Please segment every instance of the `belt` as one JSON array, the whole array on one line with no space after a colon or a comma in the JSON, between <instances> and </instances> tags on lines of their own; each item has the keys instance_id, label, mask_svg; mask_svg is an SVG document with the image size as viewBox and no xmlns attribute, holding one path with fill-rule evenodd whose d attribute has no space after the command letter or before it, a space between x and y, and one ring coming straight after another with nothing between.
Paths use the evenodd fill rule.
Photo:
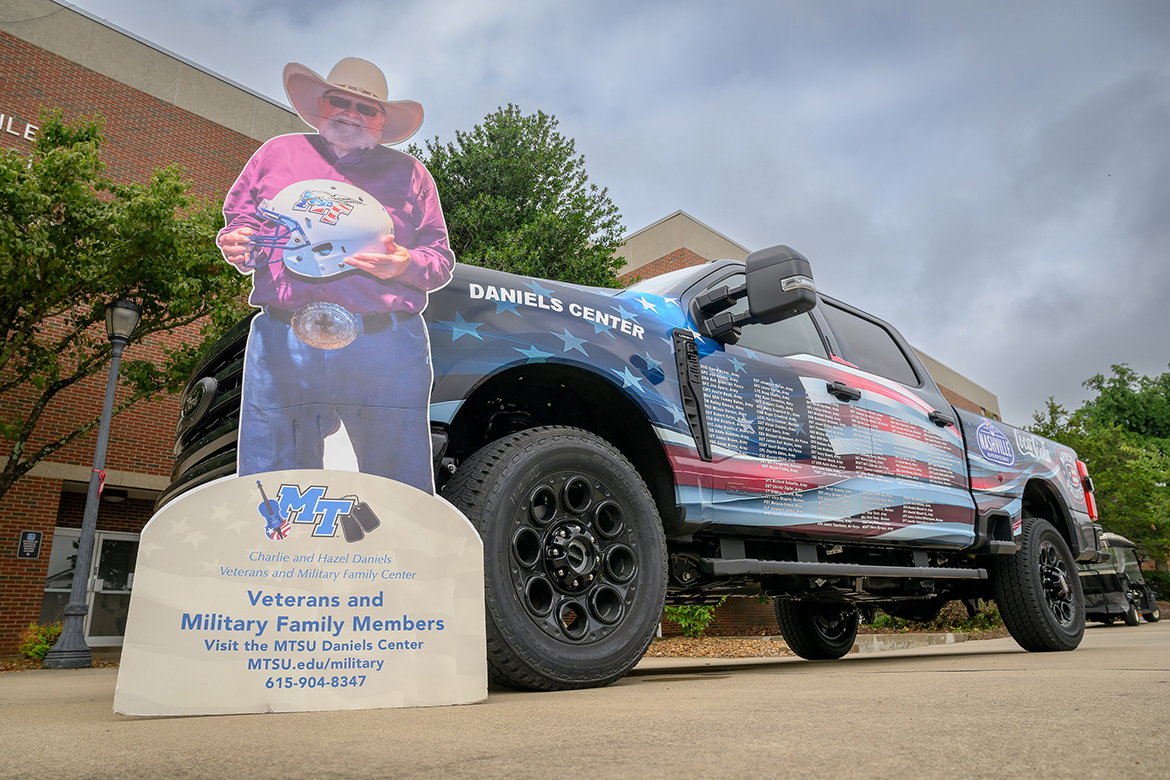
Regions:
<instances>
[{"instance_id":1,"label":"belt","mask_svg":"<svg viewBox=\"0 0 1170 780\"><path fill-rule=\"evenodd\" d=\"M361 321L362 331L367 334L374 334L405 321L418 314L403 312L399 313L393 312L382 312L384 313L360 314L352 315ZM291 327L294 311L276 308L272 306L265 306L264 311L271 317Z\"/></svg>"}]
</instances>

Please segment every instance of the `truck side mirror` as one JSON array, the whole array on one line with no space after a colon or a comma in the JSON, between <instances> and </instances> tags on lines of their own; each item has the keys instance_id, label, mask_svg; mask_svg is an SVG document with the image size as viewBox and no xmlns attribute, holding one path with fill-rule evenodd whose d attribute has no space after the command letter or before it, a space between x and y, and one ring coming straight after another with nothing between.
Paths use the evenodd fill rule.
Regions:
<instances>
[{"instance_id":1,"label":"truck side mirror","mask_svg":"<svg viewBox=\"0 0 1170 780\"><path fill-rule=\"evenodd\" d=\"M746 260L746 282L734 288L724 286L709 291L694 299L695 315L701 334L725 343L737 343L742 325L753 323L767 324L777 322L811 310L816 304L816 291L809 262L804 256L787 246L781 245L751 253ZM750 309L738 315L725 311L746 295Z\"/></svg>"},{"instance_id":2,"label":"truck side mirror","mask_svg":"<svg viewBox=\"0 0 1170 780\"><path fill-rule=\"evenodd\" d=\"M816 290L809 261L804 256L787 246L781 245L753 252L746 260L747 291L750 314L759 323L774 323L809 311L816 306Z\"/></svg>"}]
</instances>

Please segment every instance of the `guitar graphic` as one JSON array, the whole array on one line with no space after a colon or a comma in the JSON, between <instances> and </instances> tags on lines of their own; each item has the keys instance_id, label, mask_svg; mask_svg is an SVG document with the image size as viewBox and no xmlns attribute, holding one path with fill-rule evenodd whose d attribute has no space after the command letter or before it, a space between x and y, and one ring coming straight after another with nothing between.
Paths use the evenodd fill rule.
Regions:
<instances>
[{"instance_id":1,"label":"guitar graphic","mask_svg":"<svg viewBox=\"0 0 1170 780\"><path fill-rule=\"evenodd\" d=\"M287 518L280 513L280 508L278 503L267 498L262 485L258 479L256 483L260 490L263 501L258 508L262 517L264 517L266 524L265 532L269 539L285 539L291 527Z\"/></svg>"}]
</instances>

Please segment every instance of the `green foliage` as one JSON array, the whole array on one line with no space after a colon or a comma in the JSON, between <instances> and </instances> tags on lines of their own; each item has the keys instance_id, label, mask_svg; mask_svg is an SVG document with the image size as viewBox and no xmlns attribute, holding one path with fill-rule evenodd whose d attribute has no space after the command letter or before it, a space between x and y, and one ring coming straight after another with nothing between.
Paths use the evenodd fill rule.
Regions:
<instances>
[{"instance_id":1,"label":"green foliage","mask_svg":"<svg viewBox=\"0 0 1170 780\"><path fill-rule=\"evenodd\" d=\"M1155 592L1156 596L1159 601L1170 601L1170 571L1162 571L1144 570L1143 576L1148 587Z\"/></svg>"},{"instance_id":2,"label":"green foliage","mask_svg":"<svg viewBox=\"0 0 1170 780\"><path fill-rule=\"evenodd\" d=\"M702 637L707 629L714 620L717 607L725 603L727 597L723 597L716 605L697 605L667 606L664 610L665 617L678 625L686 637L697 638Z\"/></svg>"},{"instance_id":3,"label":"green foliage","mask_svg":"<svg viewBox=\"0 0 1170 780\"><path fill-rule=\"evenodd\" d=\"M28 469L97 426L98 418L77 421L75 428L36 435L45 410L58 394L86 378L106 371L112 352L103 327L106 304L123 297L141 306L143 314L123 363L121 385L130 391L114 412L164 391L177 392L206 348L245 313L247 280L224 263L213 240L222 220L214 203L191 201L190 186L176 165L156 171L147 183L117 184L107 177L99 153L104 140L99 117L66 124L58 112L42 115L41 129L28 156L12 149L0 155L0 354L0 431L8 450L0 472L0 498ZM135 343L157 343L157 335L201 320L203 341L176 348L135 349Z\"/></svg>"},{"instance_id":4,"label":"green foliage","mask_svg":"<svg viewBox=\"0 0 1170 780\"><path fill-rule=\"evenodd\" d=\"M1037 412L1030 430L1073 448L1086 463L1093 481L1100 522L1105 530L1120 534L1139 544L1164 564L1170 548L1170 459L1157 444L1158 438L1140 434L1123 426L1118 420L1153 419L1156 415L1145 415L1133 408L1120 419L1115 415L1117 405L1111 396L1098 407L1099 395L1074 412L1069 412L1049 398L1043 413ZM1093 377L1085 386L1125 398L1115 382ZM1124 366L1114 367L1114 379L1121 378L1122 384L1128 384ZM1157 405L1157 394L1151 393L1146 396ZM1147 426L1144 430L1158 430ZM1158 382L1170 375L1164 374Z\"/></svg>"},{"instance_id":5,"label":"green foliage","mask_svg":"<svg viewBox=\"0 0 1170 780\"><path fill-rule=\"evenodd\" d=\"M871 624L873 628L882 629L887 628L897 631L909 631L939 633L971 633L995 629L1004 626L995 601L980 600L978 610L974 616L969 616L966 608L961 601L948 602L933 621L922 623L895 617L879 610Z\"/></svg>"},{"instance_id":6,"label":"green foliage","mask_svg":"<svg viewBox=\"0 0 1170 780\"><path fill-rule=\"evenodd\" d=\"M489 115L469 132L456 131L456 142L442 145L437 138L425 142L425 151L412 144L407 150L425 163L434 178L442 202L451 244L459 262L525 275L594 286L617 286L616 272L625 262L613 254L620 244L623 231L617 207L611 202L605 189L589 182L582 156L576 155L574 141L559 134L557 118L542 112L525 116L512 104Z\"/></svg>"},{"instance_id":7,"label":"green foliage","mask_svg":"<svg viewBox=\"0 0 1170 780\"><path fill-rule=\"evenodd\" d=\"M21 635L18 646L18 652L25 657L37 660L43 660L48 651L54 646L63 629L63 624L59 622L42 625L35 623L30 623L26 630Z\"/></svg>"},{"instance_id":8,"label":"green foliage","mask_svg":"<svg viewBox=\"0 0 1170 780\"><path fill-rule=\"evenodd\" d=\"M1140 376L1125 364L1112 366L1112 375L1108 377L1098 374L1083 383L1085 388L1096 391L1097 396L1084 407L1096 425L1115 425L1130 433L1146 446L1152 446L1170 457L1170 371L1156 377Z\"/></svg>"}]
</instances>

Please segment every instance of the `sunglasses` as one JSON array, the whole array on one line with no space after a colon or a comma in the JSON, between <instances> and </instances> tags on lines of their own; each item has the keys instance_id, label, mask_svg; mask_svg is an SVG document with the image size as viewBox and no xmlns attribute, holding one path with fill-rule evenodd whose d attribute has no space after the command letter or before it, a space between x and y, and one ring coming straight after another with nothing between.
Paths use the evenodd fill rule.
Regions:
<instances>
[{"instance_id":1,"label":"sunglasses","mask_svg":"<svg viewBox=\"0 0 1170 780\"><path fill-rule=\"evenodd\" d=\"M376 106L354 101L347 98L335 95L330 95L326 98L332 106L340 110L345 110L354 105L357 112L361 115L367 117L374 117L382 113L381 108Z\"/></svg>"}]
</instances>

